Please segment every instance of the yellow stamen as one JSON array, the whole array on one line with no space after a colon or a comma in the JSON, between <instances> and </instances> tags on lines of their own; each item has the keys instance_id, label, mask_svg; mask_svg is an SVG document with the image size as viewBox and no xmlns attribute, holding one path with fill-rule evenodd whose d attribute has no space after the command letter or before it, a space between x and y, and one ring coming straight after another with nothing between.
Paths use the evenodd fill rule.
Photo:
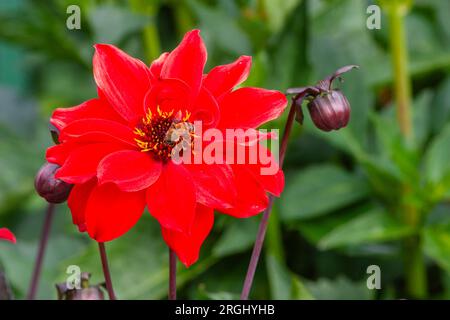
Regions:
<instances>
[{"instance_id":1,"label":"yellow stamen","mask_svg":"<svg viewBox=\"0 0 450 320\"><path fill-rule=\"evenodd\" d=\"M146 136L145 135L145 134L141 129L137 128L135 128L133 132L138 135L142 137Z\"/></svg>"},{"instance_id":2,"label":"yellow stamen","mask_svg":"<svg viewBox=\"0 0 450 320\"><path fill-rule=\"evenodd\" d=\"M151 122L152 117L152 113L150 109L149 109L146 115L146 118L147 124Z\"/></svg>"},{"instance_id":3,"label":"yellow stamen","mask_svg":"<svg viewBox=\"0 0 450 320\"><path fill-rule=\"evenodd\" d=\"M183 119L184 122L188 120L190 118L191 114L190 112L186 111L185 117Z\"/></svg>"}]
</instances>

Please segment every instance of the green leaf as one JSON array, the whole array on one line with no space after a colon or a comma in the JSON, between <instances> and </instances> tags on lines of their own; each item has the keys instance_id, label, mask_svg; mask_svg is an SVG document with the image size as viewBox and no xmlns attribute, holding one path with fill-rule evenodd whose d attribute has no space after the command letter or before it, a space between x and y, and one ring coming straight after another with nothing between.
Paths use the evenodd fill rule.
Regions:
<instances>
[{"instance_id":1,"label":"green leaf","mask_svg":"<svg viewBox=\"0 0 450 320\"><path fill-rule=\"evenodd\" d=\"M255 241L259 223L259 217L251 217L253 218L241 219L234 219L228 224L226 229L221 237L217 242L213 250L213 254L218 257L222 257L233 254L237 253L242 252L250 248Z\"/></svg>"},{"instance_id":2,"label":"green leaf","mask_svg":"<svg viewBox=\"0 0 450 320\"><path fill-rule=\"evenodd\" d=\"M205 291L201 292L207 299L214 300L237 300L240 298L239 294L228 292L223 291L215 292L211 292L207 291L202 288L199 289Z\"/></svg>"},{"instance_id":3,"label":"green leaf","mask_svg":"<svg viewBox=\"0 0 450 320\"><path fill-rule=\"evenodd\" d=\"M431 121L430 125L431 125L433 133L437 134L444 128L450 117L450 75L439 86L436 91L436 93L431 104L432 106L429 110Z\"/></svg>"},{"instance_id":4,"label":"green leaf","mask_svg":"<svg viewBox=\"0 0 450 320\"><path fill-rule=\"evenodd\" d=\"M321 278L315 282L309 281L306 282L306 286L315 298L319 300L366 300L370 299L373 295L373 291L368 289L365 282L354 282L344 277L339 277L335 279L329 279Z\"/></svg>"},{"instance_id":5,"label":"green leaf","mask_svg":"<svg viewBox=\"0 0 450 320\"><path fill-rule=\"evenodd\" d=\"M433 108L434 110L434 105L432 104L432 100L433 96L431 90L425 90L414 100L413 107L413 116L414 138L416 148L421 149L424 145L428 138L429 134L431 130L430 113Z\"/></svg>"},{"instance_id":6,"label":"green leaf","mask_svg":"<svg viewBox=\"0 0 450 320\"><path fill-rule=\"evenodd\" d=\"M302 0L263 0L262 2L264 7L264 11L266 15L268 22L269 28L270 26L271 31L275 33L281 30L285 23L288 16L293 13L293 11L299 4Z\"/></svg>"},{"instance_id":7,"label":"green leaf","mask_svg":"<svg viewBox=\"0 0 450 320\"><path fill-rule=\"evenodd\" d=\"M312 166L304 170L287 175L287 183L283 198L283 202L280 208L282 220L297 220L311 218L320 216L356 202L366 197L369 192L368 186L363 178L347 172L337 166L327 165L320 165L316 166Z\"/></svg>"},{"instance_id":8,"label":"green leaf","mask_svg":"<svg viewBox=\"0 0 450 320\"><path fill-rule=\"evenodd\" d=\"M424 240L424 250L427 255L431 258L436 261L439 266L444 269L450 274L450 223L446 225L438 225L427 227L423 230Z\"/></svg>"},{"instance_id":9,"label":"green leaf","mask_svg":"<svg viewBox=\"0 0 450 320\"><path fill-rule=\"evenodd\" d=\"M312 244L317 245L322 238L338 226L343 224L349 221L359 214L360 214L362 210L368 210L364 204L363 208L358 207L358 208L350 210L345 210L329 215L322 216L314 219L306 220L298 222L296 227L306 239Z\"/></svg>"},{"instance_id":10,"label":"green leaf","mask_svg":"<svg viewBox=\"0 0 450 320\"><path fill-rule=\"evenodd\" d=\"M450 148L448 148L448 141L450 141L450 125L447 125L442 131L442 132L435 137L427 151L424 157L424 169L426 180L433 184L438 186L435 187L448 187L448 184L439 186L441 184L443 184L448 177L450 173Z\"/></svg>"},{"instance_id":11,"label":"green leaf","mask_svg":"<svg viewBox=\"0 0 450 320\"><path fill-rule=\"evenodd\" d=\"M413 233L414 229L399 222L389 213L377 208L375 208L365 213L360 215L338 226L329 233L323 237L319 243L319 248L325 250L339 247L379 242L394 240L402 238Z\"/></svg>"},{"instance_id":12,"label":"green leaf","mask_svg":"<svg viewBox=\"0 0 450 320\"><path fill-rule=\"evenodd\" d=\"M311 295L298 276L290 272L277 258L270 254L266 254L266 264L268 277L269 281L269 285L271 290L271 298L277 300L295 299L304 300L308 300L313 299L313 296Z\"/></svg>"},{"instance_id":13,"label":"green leaf","mask_svg":"<svg viewBox=\"0 0 450 320\"><path fill-rule=\"evenodd\" d=\"M271 298L277 300L284 300L290 298L290 294L292 287L291 277L289 273L283 265L279 263L277 258L270 254L266 254L266 260L267 273L269 281L269 285L271 290Z\"/></svg>"},{"instance_id":14,"label":"green leaf","mask_svg":"<svg viewBox=\"0 0 450 320\"><path fill-rule=\"evenodd\" d=\"M297 275L293 274L292 277L292 282L291 299L296 300L311 300L315 299L314 297L308 289L306 285L300 279Z\"/></svg>"},{"instance_id":15,"label":"green leaf","mask_svg":"<svg viewBox=\"0 0 450 320\"><path fill-rule=\"evenodd\" d=\"M361 160L361 164L364 169L371 186L377 195L380 195L384 199L394 203L396 203L400 195L404 179L399 171L398 167L394 165L394 163L388 159L380 157L379 155L371 155Z\"/></svg>"}]
</instances>

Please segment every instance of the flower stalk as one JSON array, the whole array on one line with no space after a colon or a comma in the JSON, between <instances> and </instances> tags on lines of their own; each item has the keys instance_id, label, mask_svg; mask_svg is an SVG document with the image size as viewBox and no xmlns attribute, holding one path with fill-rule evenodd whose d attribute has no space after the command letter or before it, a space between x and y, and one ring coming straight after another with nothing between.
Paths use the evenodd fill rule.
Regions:
<instances>
[{"instance_id":1,"label":"flower stalk","mask_svg":"<svg viewBox=\"0 0 450 320\"><path fill-rule=\"evenodd\" d=\"M394 80L394 89L396 101L397 120L402 134L407 142L411 142L414 138L414 134L411 116L411 80L408 71L408 56L404 23L404 18L408 11L410 6L410 1L400 1L396 0L385 4L389 18L391 51ZM404 263L407 295L413 298L422 298L426 297L427 285L425 261L421 247L422 240L419 234L404 240L403 249ZM421 218L417 208L408 204L401 204L400 209L401 217L405 224L412 226L415 229L419 227ZM411 192L411 186L404 184L403 189L404 198L408 198Z\"/></svg>"},{"instance_id":2,"label":"flower stalk","mask_svg":"<svg viewBox=\"0 0 450 320\"><path fill-rule=\"evenodd\" d=\"M302 108L302 104L306 97L309 100L308 107L312 120L316 127L324 131L338 130L346 126L350 118L350 105L341 91L332 88L333 81L338 78L343 74L355 68L360 68L356 65L348 65L338 69L332 74L321 80L314 86L301 87L287 89L287 95L294 94L285 126L279 153L279 166L282 170L294 119L302 126L304 118ZM274 195L270 193L268 206L264 212L259 227L250 262L248 268L241 295L241 300L247 300L253 283L254 276L261 252L268 224L268 220L274 203Z\"/></svg>"},{"instance_id":3,"label":"flower stalk","mask_svg":"<svg viewBox=\"0 0 450 320\"><path fill-rule=\"evenodd\" d=\"M169 288L168 299L171 300L176 300L176 289L177 291L176 284L176 277L177 259L176 254L173 250L169 249Z\"/></svg>"},{"instance_id":4,"label":"flower stalk","mask_svg":"<svg viewBox=\"0 0 450 320\"><path fill-rule=\"evenodd\" d=\"M31 281L28 292L27 297L28 300L34 300L36 296L37 291L43 262L47 245L52 223L55 209L55 203L48 203L45 219L40 239L38 253L35 262L32 276Z\"/></svg>"},{"instance_id":5,"label":"flower stalk","mask_svg":"<svg viewBox=\"0 0 450 320\"><path fill-rule=\"evenodd\" d=\"M102 265L102 267L104 275L106 288L109 296L110 300L116 300L116 296L113 287L108 262L105 246L103 242L98 242L99 249Z\"/></svg>"},{"instance_id":6,"label":"flower stalk","mask_svg":"<svg viewBox=\"0 0 450 320\"><path fill-rule=\"evenodd\" d=\"M263 214L259 227L255 243L253 249L245 280L241 294L241 300L247 300L251 289L255 273L259 260L264 241L265 235L267 230L268 222L274 201L274 197L271 193L269 196L269 204ZM302 103L294 98L291 104L284 130L280 149L279 158L280 168L282 168L290 135L294 121L296 112L295 107L297 103Z\"/></svg>"},{"instance_id":7,"label":"flower stalk","mask_svg":"<svg viewBox=\"0 0 450 320\"><path fill-rule=\"evenodd\" d=\"M395 94L397 109L397 120L403 135L408 139L413 139L413 130L411 118L411 82L408 71L408 58L406 40L404 25L404 17L408 9L402 2L394 1L388 7L388 11L390 31L390 41L392 57L393 71L395 86Z\"/></svg>"}]
</instances>

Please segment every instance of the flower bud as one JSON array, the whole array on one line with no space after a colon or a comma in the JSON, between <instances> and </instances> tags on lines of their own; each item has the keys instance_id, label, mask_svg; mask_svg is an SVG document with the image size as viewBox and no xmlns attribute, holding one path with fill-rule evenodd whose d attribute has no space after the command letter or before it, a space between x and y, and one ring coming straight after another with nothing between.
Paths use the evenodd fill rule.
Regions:
<instances>
[{"instance_id":1,"label":"flower bud","mask_svg":"<svg viewBox=\"0 0 450 320\"><path fill-rule=\"evenodd\" d=\"M44 198L50 203L61 203L67 200L73 185L67 183L59 179L55 178L55 172L60 168L57 164L45 163L40 169L37 174L35 178L35 188L37 192L40 196Z\"/></svg>"},{"instance_id":2,"label":"flower bud","mask_svg":"<svg viewBox=\"0 0 450 320\"><path fill-rule=\"evenodd\" d=\"M100 285L92 285L94 286L89 285L89 280L91 276L90 273L82 272L80 278L81 281L80 286L77 290L77 288L69 289L66 283L61 283L56 285L58 300L104 300L104 295Z\"/></svg>"},{"instance_id":3,"label":"flower bud","mask_svg":"<svg viewBox=\"0 0 450 320\"><path fill-rule=\"evenodd\" d=\"M326 131L337 130L346 126L349 122L351 109L348 100L340 90L331 88L335 79L341 79L341 75L355 68L360 68L356 65L348 65L338 69L332 74L321 80L314 86L291 88L287 90L287 94L295 94L293 101L295 109L296 121L303 125L304 116L302 109L302 103L305 99L309 102L307 106L314 124L321 130Z\"/></svg>"},{"instance_id":4,"label":"flower bud","mask_svg":"<svg viewBox=\"0 0 450 320\"><path fill-rule=\"evenodd\" d=\"M344 127L348 124L350 117L350 104L342 92L338 90L332 90L316 97L307 104L313 122L320 130L326 131L337 130Z\"/></svg>"}]
</instances>

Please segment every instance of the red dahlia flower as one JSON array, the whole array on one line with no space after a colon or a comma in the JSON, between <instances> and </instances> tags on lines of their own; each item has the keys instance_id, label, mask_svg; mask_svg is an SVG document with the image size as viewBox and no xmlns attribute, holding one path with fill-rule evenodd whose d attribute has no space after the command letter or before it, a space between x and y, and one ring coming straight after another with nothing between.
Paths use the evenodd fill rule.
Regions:
<instances>
[{"instance_id":1,"label":"red dahlia flower","mask_svg":"<svg viewBox=\"0 0 450 320\"><path fill-rule=\"evenodd\" d=\"M68 200L74 223L98 242L109 241L127 232L139 220L146 205L151 215L160 223L164 240L175 251L182 262L188 266L197 260L201 245L212 228L215 210L237 217L249 217L262 211L268 204L267 191L279 196L284 186L284 177L281 169L272 175L261 175L260 170L264 165L261 161L254 164L178 164L170 160L173 149L178 143L167 139L168 132L179 125L192 130L194 121L202 121L203 129L214 128L220 131L230 128L253 129L281 115L287 103L285 96L279 92L256 88L235 88L247 78L251 64L251 58L243 55L233 63L215 67L207 74L203 74L207 52L197 29L186 34L179 46L169 53L164 53L148 67L141 61L131 57L112 45L98 44L93 60L94 77L98 88L98 97L71 108L55 110L50 122L60 130L59 144L48 149L46 159L61 166L55 177L74 185ZM259 144L249 143L244 146L249 151ZM268 137L259 134L258 139Z\"/></svg>"},{"instance_id":2,"label":"red dahlia flower","mask_svg":"<svg viewBox=\"0 0 450 320\"><path fill-rule=\"evenodd\" d=\"M0 240L4 240L8 241L12 243L16 243L16 239L15 236L9 229L5 228L0 228Z\"/></svg>"}]
</instances>

